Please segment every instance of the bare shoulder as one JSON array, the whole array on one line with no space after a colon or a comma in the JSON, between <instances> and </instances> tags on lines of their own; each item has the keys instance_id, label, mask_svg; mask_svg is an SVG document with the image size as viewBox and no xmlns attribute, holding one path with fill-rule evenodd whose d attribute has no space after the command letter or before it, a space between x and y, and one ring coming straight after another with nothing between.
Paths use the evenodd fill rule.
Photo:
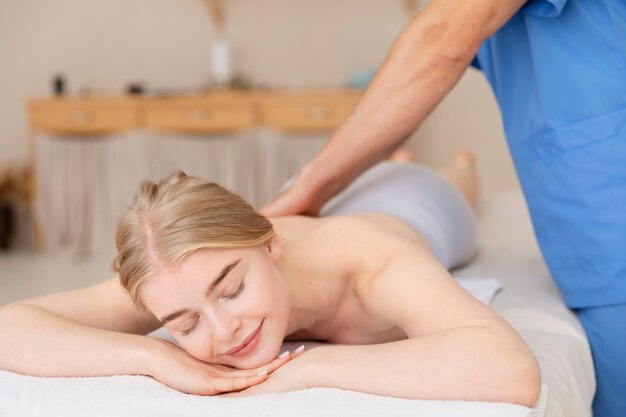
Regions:
<instances>
[{"instance_id":1,"label":"bare shoulder","mask_svg":"<svg viewBox=\"0 0 626 417\"><path fill-rule=\"evenodd\" d=\"M359 213L355 214L342 216L335 216L324 218L325 222L319 226L319 233L332 233L347 237L351 239L360 238L365 239L370 242L375 239L386 239L386 244L390 244L392 240L404 241L408 240L428 249L428 244L424 238L408 224L401 220L391 216L379 213Z\"/></svg>"},{"instance_id":2,"label":"bare shoulder","mask_svg":"<svg viewBox=\"0 0 626 417\"><path fill-rule=\"evenodd\" d=\"M418 261L431 251L424 239L411 227L402 221L393 217L376 213L362 213L350 215L315 218L305 218L298 216L287 218L272 219L278 234L289 243L290 248L297 248L296 254L307 254L300 262L313 264L319 273L318 284L323 285L325 294L365 294L360 288L371 287L371 282L381 275L386 266L400 256L415 259L410 262Z\"/></svg>"},{"instance_id":3,"label":"bare shoulder","mask_svg":"<svg viewBox=\"0 0 626 417\"><path fill-rule=\"evenodd\" d=\"M319 262L330 263L334 272L330 275L340 275L342 280L360 281L368 279L380 269L395 253L408 251L430 252L427 242L413 228L402 221L393 217L376 213L362 213L352 215L332 216L307 220L305 224L301 219L294 219L297 226L288 230L292 238L296 239L311 259L315 259ZM278 234L285 236L286 228L282 227Z\"/></svg>"},{"instance_id":4,"label":"bare shoulder","mask_svg":"<svg viewBox=\"0 0 626 417\"><path fill-rule=\"evenodd\" d=\"M326 253L326 259L334 259L333 264L342 266L344 278L350 281L350 285L355 288L364 286L381 274L385 267L400 256L410 258L417 262L424 258L431 259L429 247L425 239L410 226L398 219L387 215L375 213L364 213L352 215L329 217L312 232L310 238L313 246Z\"/></svg>"},{"instance_id":5,"label":"bare shoulder","mask_svg":"<svg viewBox=\"0 0 626 417\"><path fill-rule=\"evenodd\" d=\"M332 218L318 230L320 234L333 237L334 253L338 254L345 266L347 282L362 308L372 319L399 326L410 338L447 330L456 327L497 323L502 325L496 314L465 291L433 255L421 237L402 221L388 216L370 213Z\"/></svg>"},{"instance_id":6,"label":"bare shoulder","mask_svg":"<svg viewBox=\"0 0 626 417\"><path fill-rule=\"evenodd\" d=\"M374 258L378 256L378 262L365 269L354 268L356 272L352 281L354 292L364 310L373 318L393 324L401 328L408 337L417 337L444 331L459 327L494 325L500 328L506 326L503 320L493 311L464 290L429 250L409 239L402 239L396 235L383 239L376 247L378 253L371 252L366 256Z\"/></svg>"}]
</instances>

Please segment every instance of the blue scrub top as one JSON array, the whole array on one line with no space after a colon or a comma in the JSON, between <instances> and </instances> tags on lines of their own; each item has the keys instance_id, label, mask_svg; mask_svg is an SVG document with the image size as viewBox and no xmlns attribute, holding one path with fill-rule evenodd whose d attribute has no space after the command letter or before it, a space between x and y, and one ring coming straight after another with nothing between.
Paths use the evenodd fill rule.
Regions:
<instances>
[{"instance_id":1,"label":"blue scrub top","mask_svg":"<svg viewBox=\"0 0 626 417\"><path fill-rule=\"evenodd\" d=\"M566 303L571 307L586 307L626 302L626 0L530 0L511 20L481 46L472 65L482 70L492 87L500 107L508 143L530 211L536 236L549 269L560 288Z\"/></svg>"}]
</instances>

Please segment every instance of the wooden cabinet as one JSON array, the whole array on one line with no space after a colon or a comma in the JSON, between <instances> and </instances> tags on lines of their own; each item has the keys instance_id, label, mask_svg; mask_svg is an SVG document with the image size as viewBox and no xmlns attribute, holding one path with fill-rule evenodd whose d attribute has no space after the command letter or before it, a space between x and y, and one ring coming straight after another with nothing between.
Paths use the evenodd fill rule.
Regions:
<instances>
[{"instance_id":1,"label":"wooden cabinet","mask_svg":"<svg viewBox=\"0 0 626 417\"><path fill-rule=\"evenodd\" d=\"M193 133L202 132L230 132L253 129L257 124L257 120L254 100L249 95L241 94L226 95L222 95L190 98L178 98L147 100L144 105L144 124L147 129L161 131L189 132Z\"/></svg>"},{"instance_id":2,"label":"wooden cabinet","mask_svg":"<svg viewBox=\"0 0 626 417\"><path fill-rule=\"evenodd\" d=\"M272 93L259 98L259 106L260 116L263 125L269 128L281 131L298 132L328 131L333 129L343 121L354 107L358 95L338 92L319 93Z\"/></svg>"},{"instance_id":3,"label":"wooden cabinet","mask_svg":"<svg viewBox=\"0 0 626 417\"><path fill-rule=\"evenodd\" d=\"M35 99L29 101L30 123L33 130L80 135L108 133L138 128L156 131L195 132L235 132L260 127L289 132L317 132L331 131L345 119L360 97L361 92L347 90L343 91L287 92L233 92L211 93L194 96L140 99L123 97L97 98L85 98Z\"/></svg>"},{"instance_id":4,"label":"wooden cabinet","mask_svg":"<svg viewBox=\"0 0 626 417\"><path fill-rule=\"evenodd\" d=\"M130 201L142 179L158 180L178 169L217 182L239 194L254 206L259 207L275 194L286 181L319 152L335 127L350 113L361 93L350 91L317 91L310 92L222 92L195 96L139 99L122 97L80 99L74 98L30 100L29 104L32 138L31 145L35 175L34 201L36 217L35 223L40 235L35 238L43 247L82 253L112 247L115 222Z\"/></svg>"},{"instance_id":5,"label":"wooden cabinet","mask_svg":"<svg viewBox=\"0 0 626 417\"><path fill-rule=\"evenodd\" d=\"M127 98L100 98L88 99L54 99L34 100L29 102L29 108L31 120L31 126L39 130L58 133L81 135L100 134L126 130L134 128L139 124L140 113L138 100Z\"/></svg>"}]
</instances>

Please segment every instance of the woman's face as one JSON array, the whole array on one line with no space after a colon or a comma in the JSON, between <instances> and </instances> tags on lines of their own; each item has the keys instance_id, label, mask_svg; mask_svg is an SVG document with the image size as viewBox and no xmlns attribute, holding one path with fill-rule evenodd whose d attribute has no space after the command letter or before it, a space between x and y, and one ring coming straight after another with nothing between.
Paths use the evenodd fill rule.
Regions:
<instances>
[{"instance_id":1,"label":"woman's face","mask_svg":"<svg viewBox=\"0 0 626 417\"><path fill-rule=\"evenodd\" d=\"M176 267L161 267L159 273L145 282L140 289L140 297L146 306L175 337L181 347L194 357L206 362L228 365L243 369L257 368L273 360L279 352L288 324L291 301L287 284L274 264L280 256L280 246L274 239L271 245L240 249L202 249L192 252Z\"/></svg>"}]
</instances>

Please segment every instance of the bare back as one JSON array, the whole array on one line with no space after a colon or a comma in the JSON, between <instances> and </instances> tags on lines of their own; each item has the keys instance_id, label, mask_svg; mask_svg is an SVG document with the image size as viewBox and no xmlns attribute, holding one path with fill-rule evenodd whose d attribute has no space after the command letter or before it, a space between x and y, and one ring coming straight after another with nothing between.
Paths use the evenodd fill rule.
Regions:
<instances>
[{"instance_id":1,"label":"bare back","mask_svg":"<svg viewBox=\"0 0 626 417\"><path fill-rule=\"evenodd\" d=\"M287 256L297 256L306 271L316 271L315 276L308 276L284 274L287 279L305 279L311 283L312 289L318 299L320 311L315 320L316 324L310 328L288 335L287 340L303 340L312 339L341 344L373 344L400 340L407 337L406 333L393 322L381 319L364 307L357 288L375 277L400 247L412 246L416 251L428 253L429 249L426 240L407 224L393 217L376 213L365 213L346 216L319 218L295 216L272 219L277 233L287 241Z\"/></svg>"}]
</instances>

